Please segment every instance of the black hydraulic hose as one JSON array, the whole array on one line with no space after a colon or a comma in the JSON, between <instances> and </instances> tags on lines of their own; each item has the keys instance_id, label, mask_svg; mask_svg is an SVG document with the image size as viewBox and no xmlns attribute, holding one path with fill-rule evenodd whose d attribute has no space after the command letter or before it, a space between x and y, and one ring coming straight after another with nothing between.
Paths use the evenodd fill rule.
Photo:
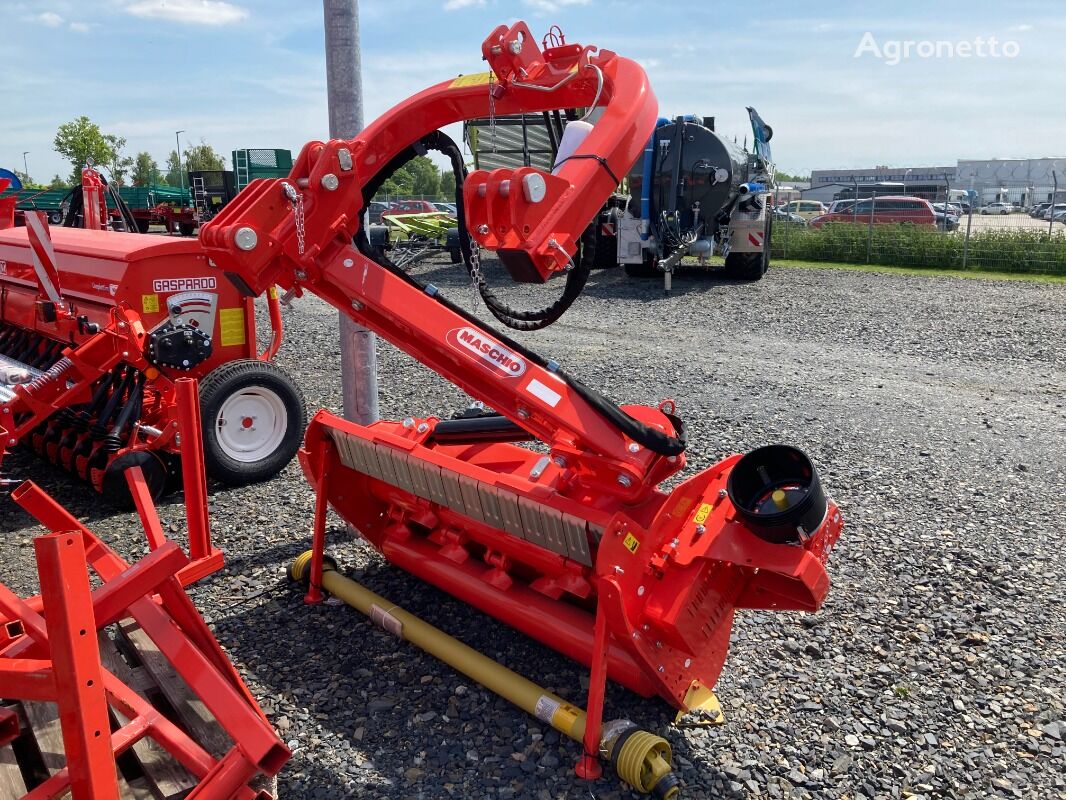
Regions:
<instances>
[{"instance_id":1,"label":"black hydraulic hose","mask_svg":"<svg viewBox=\"0 0 1066 800\"><path fill-rule=\"evenodd\" d=\"M583 290L591 272L592 260L579 257L578 262L570 268L562 294L557 300L545 308L533 310L514 309L499 299L486 283L480 273L475 274L472 261L472 247L465 220L462 186L466 173L461 151L452 139L441 131L434 131L399 153L363 187L364 208L369 203L383 184L401 167L425 150L434 150L448 157L452 166L455 183L455 203L460 250L464 263L489 311L502 323L514 329L529 331L538 330L553 324L571 307Z\"/></svg>"},{"instance_id":2,"label":"black hydraulic hose","mask_svg":"<svg viewBox=\"0 0 1066 800\"><path fill-rule=\"evenodd\" d=\"M676 436L671 436L633 418L620 409L614 402L548 362L538 354L488 325L471 313L437 293L432 296L438 303L472 324L486 329L504 345L545 369L551 369L580 396L621 432L637 443L657 454L668 457L681 455L687 446L681 419L670 417ZM362 254L405 282L425 293L426 286L385 258L374 253L364 228L361 226L355 238L355 245ZM364 207L393 172L412 157L401 152L364 186Z\"/></svg>"}]
</instances>

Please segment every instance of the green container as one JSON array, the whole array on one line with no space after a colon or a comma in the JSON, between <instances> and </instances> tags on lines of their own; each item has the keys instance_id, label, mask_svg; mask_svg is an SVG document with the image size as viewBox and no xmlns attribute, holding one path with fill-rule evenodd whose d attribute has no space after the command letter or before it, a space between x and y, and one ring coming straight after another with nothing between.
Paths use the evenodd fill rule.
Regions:
<instances>
[{"instance_id":1,"label":"green container","mask_svg":"<svg viewBox=\"0 0 1066 800\"><path fill-rule=\"evenodd\" d=\"M286 149L239 149L232 151L232 161L234 168L236 190L239 192L253 180L263 178L280 178L287 177L291 171L293 163L291 151Z\"/></svg>"}]
</instances>

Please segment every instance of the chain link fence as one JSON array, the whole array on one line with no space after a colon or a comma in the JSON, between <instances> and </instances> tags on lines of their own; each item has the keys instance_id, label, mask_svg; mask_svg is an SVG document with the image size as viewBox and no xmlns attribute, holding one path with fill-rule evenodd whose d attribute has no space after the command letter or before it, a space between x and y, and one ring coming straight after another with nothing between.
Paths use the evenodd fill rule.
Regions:
<instances>
[{"instance_id":1,"label":"chain link fence","mask_svg":"<svg viewBox=\"0 0 1066 800\"><path fill-rule=\"evenodd\" d=\"M932 183L836 184L832 202L813 200L811 190L777 192L774 197L774 228L771 253L774 258L939 269L973 270L1066 275L1066 179L1060 187L1059 175L1053 172L1047 186L1018 183L984 188L978 190L953 186L949 180ZM825 196L825 187L818 187L818 194Z\"/></svg>"}]
</instances>

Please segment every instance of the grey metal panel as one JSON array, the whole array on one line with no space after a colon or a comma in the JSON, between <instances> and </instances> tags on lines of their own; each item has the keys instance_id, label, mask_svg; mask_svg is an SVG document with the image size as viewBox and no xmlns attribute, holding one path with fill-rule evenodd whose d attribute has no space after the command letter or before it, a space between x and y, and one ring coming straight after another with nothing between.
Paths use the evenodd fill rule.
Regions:
<instances>
[{"instance_id":1,"label":"grey metal panel","mask_svg":"<svg viewBox=\"0 0 1066 800\"><path fill-rule=\"evenodd\" d=\"M424 470L421 467L419 460L410 454L406 453L404 455L405 467L408 471L411 480L412 492L423 499L432 499Z\"/></svg>"},{"instance_id":2,"label":"grey metal panel","mask_svg":"<svg viewBox=\"0 0 1066 800\"><path fill-rule=\"evenodd\" d=\"M392 468L397 480L397 486L409 492L415 493L415 488L411 473L408 467L407 457L407 453L401 450L390 448L392 464Z\"/></svg>"},{"instance_id":3,"label":"grey metal panel","mask_svg":"<svg viewBox=\"0 0 1066 800\"><path fill-rule=\"evenodd\" d=\"M464 475L459 475L459 484L462 495L467 516L479 521L485 521L479 490L478 491L479 481Z\"/></svg>"},{"instance_id":4,"label":"grey metal panel","mask_svg":"<svg viewBox=\"0 0 1066 800\"><path fill-rule=\"evenodd\" d=\"M585 521L570 514L563 513L561 519L564 534L567 542L570 558L587 566L592 566L592 561Z\"/></svg>"},{"instance_id":5,"label":"grey metal panel","mask_svg":"<svg viewBox=\"0 0 1066 800\"><path fill-rule=\"evenodd\" d=\"M345 433L343 436L347 445L348 453L352 463L352 468L364 474L370 474L365 454L366 444L361 438Z\"/></svg>"},{"instance_id":6,"label":"grey metal panel","mask_svg":"<svg viewBox=\"0 0 1066 800\"><path fill-rule=\"evenodd\" d=\"M334 428L327 428L327 432L331 440L341 462L347 468L361 471L352 457L348 443L348 435Z\"/></svg>"},{"instance_id":7,"label":"grey metal panel","mask_svg":"<svg viewBox=\"0 0 1066 800\"><path fill-rule=\"evenodd\" d=\"M509 533L523 539L527 537L519 506L519 498L514 494L501 488L497 494L500 512L503 520L503 529Z\"/></svg>"},{"instance_id":8,"label":"grey metal panel","mask_svg":"<svg viewBox=\"0 0 1066 800\"><path fill-rule=\"evenodd\" d=\"M505 531L504 521L500 506L499 492L495 487L479 482L478 487L484 519L486 523L501 531Z\"/></svg>"},{"instance_id":9,"label":"grey metal panel","mask_svg":"<svg viewBox=\"0 0 1066 800\"><path fill-rule=\"evenodd\" d=\"M552 549L548 545L544 522L541 517L539 504L526 498L519 496L518 503L521 517L527 540L546 549Z\"/></svg>"},{"instance_id":10,"label":"grey metal panel","mask_svg":"<svg viewBox=\"0 0 1066 800\"><path fill-rule=\"evenodd\" d=\"M393 465L394 457L394 451L387 446L379 445L375 445L374 447L382 474L382 479L387 483L393 486L399 486L398 479Z\"/></svg>"},{"instance_id":11,"label":"grey metal panel","mask_svg":"<svg viewBox=\"0 0 1066 800\"><path fill-rule=\"evenodd\" d=\"M353 437L350 442L353 449L353 456L355 450L358 449L359 457L362 461L364 465L366 474L376 478L381 479L382 475L375 450L372 444L358 437Z\"/></svg>"},{"instance_id":12,"label":"grey metal panel","mask_svg":"<svg viewBox=\"0 0 1066 800\"><path fill-rule=\"evenodd\" d=\"M546 545L550 550L564 556L570 556L562 524L562 513L556 509L540 505L540 515L544 525L544 529Z\"/></svg>"},{"instance_id":13,"label":"grey metal panel","mask_svg":"<svg viewBox=\"0 0 1066 800\"><path fill-rule=\"evenodd\" d=\"M440 472L443 486L447 499L445 505L459 513L466 514L462 492L459 485L458 474L453 471L443 468L442 467Z\"/></svg>"},{"instance_id":14,"label":"grey metal panel","mask_svg":"<svg viewBox=\"0 0 1066 800\"><path fill-rule=\"evenodd\" d=\"M440 505L448 506L448 496L445 491L441 475L441 468L427 462L420 462L428 485L432 501Z\"/></svg>"}]
</instances>

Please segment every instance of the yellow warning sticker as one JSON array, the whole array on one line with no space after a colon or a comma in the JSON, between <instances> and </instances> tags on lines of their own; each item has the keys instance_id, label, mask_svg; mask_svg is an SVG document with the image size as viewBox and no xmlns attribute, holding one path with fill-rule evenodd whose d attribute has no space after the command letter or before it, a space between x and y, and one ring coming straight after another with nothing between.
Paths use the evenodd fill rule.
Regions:
<instances>
[{"instance_id":1,"label":"yellow warning sticker","mask_svg":"<svg viewBox=\"0 0 1066 800\"><path fill-rule=\"evenodd\" d=\"M278 291L276 286L273 285L268 288L268 295L269 299L274 300L278 299Z\"/></svg>"},{"instance_id":2,"label":"yellow warning sticker","mask_svg":"<svg viewBox=\"0 0 1066 800\"><path fill-rule=\"evenodd\" d=\"M246 344L244 308L240 307L219 309L219 329L220 344L222 347Z\"/></svg>"},{"instance_id":3,"label":"yellow warning sticker","mask_svg":"<svg viewBox=\"0 0 1066 800\"><path fill-rule=\"evenodd\" d=\"M631 533L627 532L627 533L623 541L623 546L633 554L636 553L640 545L640 541Z\"/></svg>"},{"instance_id":4,"label":"yellow warning sticker","mask_svg":"<svg viewBox=\"0 0 1066 800\"><path fill-rule=\"evenodd\" d=\"M159 299L158 294L152 293L150 294L142 294L142 313L148 314L151 313L158 313L159 309Z\"/></svg>"},{"instance_id":5,"label":"yellow warning sticker","mask_svg":"<svg viewBox=\"0 0 1066 800\"><path fill-rule=\"evenodd\" d=\"M713 507L709 504L705 503L700 505L694 517L694 524L703 524L711 513Z\"/></svg>"},{"instance_id":6,"label":"yellow warning sticker","mask_svg":"<svg viewBox=\"0 0 1066 800\"><path fill-rule=\"evenodd\" d=\"M484 85L490 83L491 72L483 72L460 76L452 81L449 88L457 88L480 85Z\"/></svg>"}]
</instances>

